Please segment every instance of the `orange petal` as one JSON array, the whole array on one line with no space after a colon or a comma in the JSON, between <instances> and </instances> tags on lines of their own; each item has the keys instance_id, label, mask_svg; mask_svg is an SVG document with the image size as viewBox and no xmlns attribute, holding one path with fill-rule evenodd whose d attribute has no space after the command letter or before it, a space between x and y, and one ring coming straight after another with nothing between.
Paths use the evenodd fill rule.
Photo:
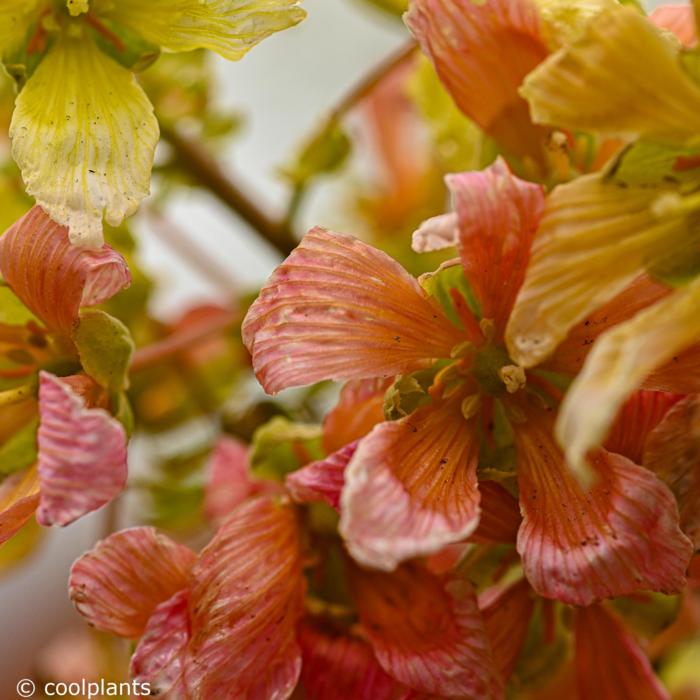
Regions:
<instances>
[{"instance_id":1,"label":"orange petal","mask_svg":"<svg viewBox=\"0 0 700 700\"><path fill-rule=\"evenodd\" d=\"M516 296L524 278L532 242L544 208L544 192L542 186L527 182L512 175L504 161L500 157L492 166L480 172L469 172L448 176L447 181L454 198L459 224L459 249L465 274L481 303L482 316L496 321L499 333L503 332Z\"/></svg>"},{"instance_id":2,"label":"orange petal","mask_svg":"<svg viewBox=\"0 0 700 700\"><path fill-rule=\"evenodd\" d=\"M150 617L130 663L130 676L132 680L143 684L148 683L150 687L150 694L173 698L186 698L191 697L186 679L187 659L187 648L190 636L188 606L189 591L184 589L159 605Z\"/></svg>"},{"instance_id":3,"label":"orange petal","mask_svg":"<svg viewBox=\"0 0 700 700\"><path fill-rule=\"evenodd\" d=\"M532 124L527 105L517 92L526 75L549 54L541 33L539 16L535 3L528 0L488 0L478 3L468 0L412 0L405 21L433 63L439 76L460 109L506 149L517 156L530 155L540 160L545 131Z\"/></svg>"},{"instance_id":4,"label":"orange petal","mask_svg":"<svg viewBox=\"0 0 700 700\"><path fill-rule=\"evenodd\" d=\"M514 543L522 520L517 500L503 487L495 481L484 480L479 482L480 499L480 518L478 526L469 539L473 542L490 544L495 543Z\"/></svg>"},{"instance_id":5,"label":"orange petal","mask_svg":"<svg viewBox=\"0 0 700 700\"><path fill-rule=\"evenodd\" d=\"M384 412L383 408L384 396L392 380L380 379L351 380L344 385L337 404L325 417L323 425L323 443L325 450L329 453L334 452L364 436L377 424L384 421Z\"/></svg>"},{"instance_id":6,"label":"orange petal","mask_svg":"<svg viewBox=\"0 0 700 700\"><path fill-rule=\"evenodd\" d=\"M8 476L0 485L0 545L16 534L35 512L39 501L39 481L36 466L25 471Z\"/></svg>"},{"instance_id":7,"label":"orange petal","mask_svg":"<svg viewBox=\"0 0 700 700\"><path fill-rule=\"evenodd\" d=\"M608 451L623 455L636 464L643 464L642 460L646 441L649 435L664 418L669 411L683 396L666 392L637 391L625 403L611 429L604 446Z\"/></svg>"},{"instance_id":8,"label":"orange petal","mask_svg":"<svg viewBox=\"0 0 700 700\"><path fill-rule=\"evenodd\" d=\"M524 570L532 586L540 595L576 605L586 605L603 598L645 590L675 593L682 589L692 546L678 527L678 513L672 494L652 473L621 456L601 450L590 460L597 480L589 490L582 486L566 465L561 451L554 441L552 416L540 412L530 404L526 422L517 426L516 439L521 508L524 519L518 535L517 548L522 557Z\"/></svg>"},{"instance_id":9,"label":"orange petal","mask_svg":"<svg viewBox=\"0 0 700 700\"><path fill-rule=\"evenodd\" d=\"M681 5L666 5L656 8L650 13L649 18L656 26L672 32L686 48L693 48L697 43L697 39L694 15L692 6L689 4Z\"/></svg>"},{"instance_id":10,"label":"orange petal","mask_svg":"<svg viewBox=\"0 0 700 700\"><path fill-rule=\"evenodd\" d=\"M678 503L681 528L693 542L697 550L700 546L700 397L694 395L686 398L675 405L651 433L646 441L642 463L653 472L671 489Z\"/></svg>"},{"instance_id":11,"label":"orange petal","mask_svg":"<svg viewBox=\"0 0 700 700\"><path fill-rule=\"evenodd\" d=\"M35 206L0 237L0 271L5 280L22 302L52 330L70 335L77 321L79 309L84 306L94 306L102 303L130 284L131 278L126 262L120 254L105 244L96 250L73 246L68 239L68 229L55 223L39 206Z\"/></svg>"},{"instance_id":12,"label":"orange petal","mask_svg":"<svg viewBox=\"0 0 700 700\"><path fill-rule=\"evenodd\" d=\"M461 396L458 391L455 396L431 404L398 421L379 424L360 444L345 472L345 486L342 494L340 531L352 556L362 564L390 571L404 559L435 552L447 544L464 539L474 531L479 521L479 496L476 473L479 445L474 421L466 422L460 410Z\"/></svg>"},{"instance_id":13,"label":"orange petal","mask_svg":"<svg viewBox=\"0 0 700 700\"><path fill-rule=\"evenodd\" d=\"M503 590L490 595L484 594L479 601L487 633L490 640L494 658L505 680L509 679L515 668L526 637L535 602L532 590L526 580L522 579Z\"/></svg>"},{"instance_id":14,"label":"orange petal","mask_svg":"<svg viewBox=\"0 0 700 700\"><path fill-rule=\"evenodd\" d=\"M595 698L599 700L619 700L624 697L636 700L669 700L669 695L662 686L652 670L650 662L640 647L618 618L601 605L577 609L575 621L575 663L578 698Z\"/></svg>"},{"instance_id":15,"label":"orange petal","mask_svg":"<svg viewBox=\"0 0 700 700\"><path fill-rule=\"evenodd\" d=\"M194 582L190 599L192 634L188 680L202 698L232 697L239 698L288 698L297 682L301 664L301 653L296 641L296 627L302 612L304 586L301 543L295 511L292 506L277 504L269 497L257 497L244 503L233 512L201 554L192 572Z\"/></svg>"},{"instance_id":16,"label":"orange petal","mask_svg":"<svg viewBox=\"0 0 700 700\"><path fill-rule=\"evenodd\" d=\"M416 370L428 359L449 357L451 348L463 339L457 327L449 322L436 303L425 295L415 279L386 254L352 237L317 228L310 231L287 259L273 274L250 309L243 323L243 339L252 355L255 374L267 392L275 393L284 388L312 383L325 379L341 380L391 376Z\"/></svg>"},{"instance_id":17,"label":"orange petal","mask_svg":"<svg viewBox=\"0 0 700 700\"><path fill-rule=\"evenodd\" d=\"M407 700L414 697L412 692L386 673L377 662L370 645L359 639L343 634L333 633L306 622L300 627L299 641L303 655L301 682L305 691L304 698L308 700Z\"/></svg>"},{"instance_id":18,"label":"orange petal","mask_svg":"<svg viewBox=\"0 0 700 700\"><path fill-rule=\"evenodd\" d=\"M418 691L442 696L486 700L503 697L502 681L494 663L484 625L473 590L466 581L445 581L416 565L404 565L391 574L356 568L352 569L350 580L360 620L380 664L390 675Z\"/></svg>"},{"instance_id":19,"label":"orange petal","mask_svg":"<svg viewBox=\"0 0 700 700\"><path fill-rule=\"evenodd\" d=\"M37 521L43 525L66 525L108 503L123 491L127 480L127 440L124 427L102 408L87 408L83 398L73 391L69 383L43 370L39 378L39 403L40 421L37 434L38 454L38 470L40 481L40 502L37 514Z\"/></svg>"},{"instance_id":20,"label":"orange petal","mask_svg":"<svg viewBox=\"0 0 700 700\"><path fill-rule=\"evenodd\" d=\"M136 638L143 634L147 621L157 606L188 585L190 571L196 557L191 550L173 541L150 527L137 527L118 532L101 541L89 552L80 557L72 566L69 583L70 596L79 612L96 628L129 638Z\"/></svg>"}]
</instances>

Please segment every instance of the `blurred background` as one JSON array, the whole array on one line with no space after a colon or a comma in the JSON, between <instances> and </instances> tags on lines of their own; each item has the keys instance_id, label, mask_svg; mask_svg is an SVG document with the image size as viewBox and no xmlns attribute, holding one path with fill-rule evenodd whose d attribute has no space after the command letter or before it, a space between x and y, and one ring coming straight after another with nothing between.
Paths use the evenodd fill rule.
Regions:
<instances>
[{"instance_id":1,"label":"blurred background","mask_svg":"<svg viewBox=\"0 0 700 700\"><path fill-rule=\"evenodd\" d=\"M209 54L217 80L211 98L220 112L234 115L235 134L222 140L218 156L226 172L236 178L271 217L281 216L288 202L289 186L280 178L280 169L292 156L299 144L367 71L405 44L410 35L399 21L359 0L304 0L308 18L298 26L266 40L239 63L229 63ZM152 315L164 323L176 321L185 309L260 286L282 256L263 241L215 197L195 188L180 188L151 210L147 205L132 226L137 243L135 255L142 270L156 283L150 301ZM109 525L106 512L100 511L63 530L50 530L22 565L0 574L0 617L3 633L0 639L0 698L15 698L15 683L35 669L40 652L58 632L81 624L67 599L66 582L71 562L94 543ZM332 180L313 188L297 218L299 231L317 224L350 231L354 221L336 197ZM187 253L187 245L181 242L193 241L205 257L218 263L216 278L204 274ZM141 460L147 460L152 448L135 441L130 460L131 469L137 476ZM361 156L353 166L358 173L364 166ZM159 197L158 173L154 181L155 198ZM167 152L160 151L157 158L167 162ZM649 7L664 3L648 2Z\"/></svg>"}]
</instances>

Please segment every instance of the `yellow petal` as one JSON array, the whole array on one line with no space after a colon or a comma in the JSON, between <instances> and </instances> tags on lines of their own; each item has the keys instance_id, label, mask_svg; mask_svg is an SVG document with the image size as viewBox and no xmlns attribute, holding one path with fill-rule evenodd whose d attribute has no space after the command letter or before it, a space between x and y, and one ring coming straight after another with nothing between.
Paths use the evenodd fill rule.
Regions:
<instances>
[{"instance_id":1,"label":"yellow petal","mask_svg":"<svg viewBox=\"0 0 700 700\"><path fill-rule=\"evenodd\" d=\"M39 0L1 0L0 5L0 56L4 57L10 54L22 44L31 25L32 21L36 19L36 13Z\"/></svg>"},{"instance_id":2,"label":"yellow petal","mask_svg":"<svg viewBox=\"0 0 700 700\"><path fill-rule=\"evenodd\" d=\"M85 37L63 37L58 40L18 96L10 130L13 156L20 166L27 190L55 221L69 227L72 242L96 247L102 245L102 217L114 226L136 210L141 200L148 194L153 155L159 132L150 102L129 71L110 59Z\"/></svg>"},{"instance_id":3,"label":"yellow petal","mask_svg":"<svg viewBox=\"0 0 700 700\"><path fill-rule=\"evenodd\" d=\"M565 450L568 461L574 470L585 473L586 467L584 459L587 452L601 443L608 433L611 424L628 395L638 387L653 370L670 361L685 348L696 342L700 336L700 277L685 287L600 336L585 362L583 369L571 386L561 407L556 428L557 438Z\"/></svg>"},{"instance_id":4,"label":"yellow petal","mask_svg":"<svg viewBox=\"0 0 700 700\"><path fill-rule=\"evenodd\" d=\"M530 263L507 327L507 340L511 356L516 363L525 367L533 366L550 355L572 326L619 293L648 266L655 267L699 239L693 224L693 211L687 212L684 204L690 200L673 191L632 186L624 187L600 174L593 174L557 187L547 199L545 213L533 245Z\"/></svg>"},{"instance_id":5,"label":"yellow petal","mask_svg":"<svg viewBox=\"0 0 700 700\"><path fill-rule=\"evenodd\" d=\"M557 48L569 43L580 37L588 21L600 12L617 4L616 0L534 0L538 7L543 24L543 32L550 46Z\"/></svg>"},{"instance_id":6,"label":"yellow petal","mask_svg":"<svg viewBox=\"0 0 700 700\"><path fill-rule=\"evenodd\" d=\"M668 38L643 15L630 7L616 6L602 12L589 22L580 40L554 54L528 75L520 91L529 102L534 121L551 125L598 132L630 138L642 137L674 144L688 144L700 138L700 88L682 68L677 44Z\"/></svg>"},{"instance_id":7,"label":"yellow petal","mask_svg":"<svg viewBox=\"0 0 700 700\"><path fill-rule=\"evenodd\" d=\"M251 48L270 35L299 23L307 14L298 5L298 0L151 0L147 2L140 0L97 0L92 3L95 11L130 29L152 43L174 52L205 48L216 52L230 60L238 60Z\"/></svg>"}]
</instances>

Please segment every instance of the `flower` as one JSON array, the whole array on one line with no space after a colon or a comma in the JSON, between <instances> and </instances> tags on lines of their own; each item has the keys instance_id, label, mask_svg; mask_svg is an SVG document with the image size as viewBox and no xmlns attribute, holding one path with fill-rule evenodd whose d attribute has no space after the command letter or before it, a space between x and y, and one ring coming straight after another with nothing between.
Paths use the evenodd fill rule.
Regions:
<instances>
[{"instance_id":1,"label":"flower","mask_svg":"<svg viewBox=\"0 0 700 700\"><path fill-rule=\"evenodd\" d=\"M268 392L325 379L402 378L394 384L392 402L399 420L383 422L359 442L344 472L340 529L351 555L362 564L390 571L406 559L431 553L474 534L481 515L478 473L517 476L523 520L518 533L518 548L528 580L540 595L579 605L641 589L672 591L681 588L692 545L678 527L677 509L672 494L653 474L616 450L598 450L591 465L599 481L588 490L571 475L553 436L554 409L563 394L556 384L579 370L591 340L604 329L646 305L655 287L641 283L616 299L602 316L594 318L571 335L549 362L527 373L508 356L503 335L525 273L531 244L545 203L542 187L514 178L501 160L485 171L448 177L455 198L458 227L455 234L461 259L422 279L423 288L386 255L350 237L319 229L312 230L263 288L242 326L258 380Z\"/></svg>"},{"instance_id":2,"label":"flower","mask_svg":"<svg viewBox=\"0 0 700 700\"><path fill-rule=\"evenodd\" d=\"M528 76L521 91L529 101L534 120L571 129L585 129L638 140L619 155L605 170L557 187L547 199L545 213L533 247L533 255L506 334L511 356L525 368L547 359L573 326L617 295L643 273L680 288L658 292L658 303L601 336L563 404L556 432L572 467L583 473L587 451L599 445L621 403L652 372L660 372L678 357L693 357L700 332L697 322L698 292L695 222L699 212L697 154L699 149L697 112L700 90L686 66L680 43L632 8L614 5L591 20L578 40L560 49ZM686 373L657 388L697 392L696 373L683 362ZM664 26L669 26L669 16L662 12L655 17ZM653 71L638 71L641 64L653 64ZM682 14L687 25L693 16L687 11Z\"/></svg>"},{"instance_id":3,"label":"flower","mask_svg":"<svg viewBox=\"0 0 700 700\"><path fill-rule=\"evenodd\" d=\"M4 310L15 308L16 317L9 315L0 324L0 381L9 388L0 393L4 427L2 434L4 480L0 486L0 543L8 540L37 511L37 520L44 525L65 525L107 503L124 489L127 473L125 428L111 414L112 402L119 396L122 378L115 375L109 381L98 371L95 377L81 371L81 362L90 367L94 351L83 335L95 317L86 317L81 309L101 304L130 283L129 272L121 255L106 245L97 251L71 247L66 229L53 222L41 208L35 207L0 237L0 270L8 287L4 291ZM111 347L126 367L132 348L127 337L124 348ZM123 327L113 318L114 325L101 326L103 331L120 331ZM38 403L31 378L38 375ZM112 318L94 311L99 321Z\"/></svg>"},{"instance_id":4,"label":"flower","mask_svg":"<svg viewBox=\"0 0 700 700\"><path fill-rule=\"evenodd\" d=\"M69 0L63 5L45 0L7 0L0 11L0 57L24 85L19 93L10 129L13 156L20 166L27 190L55 221L69 228L72 242L99 249L102 243L102 219L115 226L132 213L148 193L153 155L159 132L151 104L132 74L156 58L160 49L178 52L207 47L231 60L238 60L253 46L272 33L298 23L305 15L294 0L259 0L242 4L233 0L155 0L145 5L134 0Z\"/></svg>"}]
</instances>

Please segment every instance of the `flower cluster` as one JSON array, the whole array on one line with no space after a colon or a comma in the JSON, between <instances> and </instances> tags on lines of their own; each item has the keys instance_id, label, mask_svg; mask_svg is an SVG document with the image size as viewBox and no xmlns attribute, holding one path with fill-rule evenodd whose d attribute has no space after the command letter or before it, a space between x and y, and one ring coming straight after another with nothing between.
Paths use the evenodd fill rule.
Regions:
<instances>
[{"instance_id":1,"label":"flower cluster","mask_svg":"<svg viewBox=\"0 0 700 700\"><path fill-rule=\"evenodd\" d=\"M112 299L134 280L143 305L150 284L130 259L129 235L116 229L114 247L102 242L103 221L117 227L147 195L158 128L150 102L134 76L164 52L206 48L234 61L262 39L303 19L294 0L180 0L142 4L128 0L32 0L0 8L0 56L20 88L9 129L13 156L35 205L0 237L0 455L0 544L22 535L35 511L40 525L65 525L119 497L127 484L127 441L132 432L165 434L186 445L160 461L165 476L152 486L150 522L109 532L70 569L69 594L78 612L94 629L132 643L130 663L112 674L148 684L155 694L174 699L443 700L689 698L700 689L696 670L700 631L700 388L700 79L696 31L700 5L666 6L647 15L635 3L610 0L423 0L375 3L402 17L414 40L326 121L284 172L293 189L289 216L279 224L244 201L207 152L200 152L177 130L177 117L163 117L176 156L162 171L187 165L218 196L238 201L241 214L286 255L253 300L192 309L168 330ZM383 177L370 196L350 194L367 229L360 238L317 226L297 241L287 227L310 181L341 171L356 143L343 131L342 116L359 100ZM198 111L163 74L150 77L158 108L192 116ZM270 399L250 399L249 370ZM198 443L197 420L210 430Z\"/></svg>"}]
</instances>

